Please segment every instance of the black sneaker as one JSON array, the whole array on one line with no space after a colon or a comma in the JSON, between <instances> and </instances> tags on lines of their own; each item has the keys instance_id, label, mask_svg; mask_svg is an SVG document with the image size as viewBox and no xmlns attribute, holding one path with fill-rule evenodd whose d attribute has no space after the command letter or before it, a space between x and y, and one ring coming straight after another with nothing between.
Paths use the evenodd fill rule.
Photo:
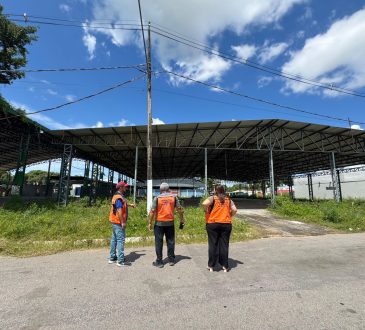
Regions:
<instances>
[{"instance_id":1,"label":"black sneaker","mask_svg":"<svg viewBox=\"0 0 365 330\"><path fill-rule=\"evenodd\" d=\"M122 262L117 262L117 266L120 267L131 266L131 263L124 261Z\"/></svg>"},{"instance_id":2,"label":"black sneaker","mask_svg":"<svg viewBox=\"0 0 365 330\"><path fill-rule=\"evenodd\" d=\"M157 261L157 260L153 262L152 265L159 268L163 268L164 266L163 262L161 261Z\"/></svg>"},{"instance_id":3,"label":"black sneaker","mask_svg":"<svg viewBox=\"0 0 365 330\"><path fill-rule=\"evenodd\" d=\"M173 260L169 260L168 264L169 262L169 266L174 266L175 265L175 261Z\"/></svg>"},{"instance_id":4,"label":"black sneaker","mask_svg":"<svg viewBox=\"0 0 365 330\"><path fill-rule=\"evenodd\" d=\"M109 264L112 264L117 262L117 258L110 258L108 261Z\"/></svg>"},{"instance_id":5,"label":"black sneaker","mask_svg":"<svg viewBox=\"0 0 365 330\"><path fill-rule=\"evenodd\" d=\"M231 269L228 267L222 267L224 272L226 273L230 271Z\"/></svg>"}]
</instances>

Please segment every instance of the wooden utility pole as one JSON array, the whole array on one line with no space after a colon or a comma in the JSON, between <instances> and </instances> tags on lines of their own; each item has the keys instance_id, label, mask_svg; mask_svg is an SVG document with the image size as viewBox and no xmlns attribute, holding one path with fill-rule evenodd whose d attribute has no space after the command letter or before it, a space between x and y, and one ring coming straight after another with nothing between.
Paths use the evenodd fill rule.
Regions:
<instances>
[{"instance_id":1,"label":"wooden utility pole","mask_svg":"<svg viewBox=\"0 0 365 330\"><path fill-rule=\"evenodd\" d=\"M148 116L147 139L147 212L149 212L152 206L152 192L153 188L152 177L152 145L151 141L152 129L152 98L151 100L152 95L151 68L151 44L150 25L150 21L148 24L148 39L147 62L147 66L148 88L148 95L147 99L148 103Z\"/></svg>"}]
</instances>

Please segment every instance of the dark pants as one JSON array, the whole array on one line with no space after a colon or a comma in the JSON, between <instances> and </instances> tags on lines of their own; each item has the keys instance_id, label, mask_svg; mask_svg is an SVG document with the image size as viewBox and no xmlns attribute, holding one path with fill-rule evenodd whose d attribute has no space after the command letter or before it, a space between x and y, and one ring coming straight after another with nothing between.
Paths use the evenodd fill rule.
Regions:
<instances>
[{"instance_id":1,"label":"dark pants","mask_svg":"<svg viewBox=\"0 0 365 330\"><path fill-rule=\"evenodd\" d=\"M208 267L214 267L216 263L217 259L220 265L226 268L229 268L228 262L229 242L230 236L232 229L232 224L227 224L214 223L210 224L206 224L206 228L208 236L208 247L209 245L208 254Z\"/></svg>"},{"instance_id":2,"label":"dark pants","mask_svg":"<svg viewBox=\"0 0 365 330\"><path fill-rule=\"evenodd\" d=\"M175 247L175 229L174 225L172 226L159 226L155 225L154 227L155 241L155 247L156 251L157 261L162 261L163 241L164 234L166 238L167 247L167 251L168 257L170 261L174 261L175 257L174 251Z\"/></svg>"}]
</instances>

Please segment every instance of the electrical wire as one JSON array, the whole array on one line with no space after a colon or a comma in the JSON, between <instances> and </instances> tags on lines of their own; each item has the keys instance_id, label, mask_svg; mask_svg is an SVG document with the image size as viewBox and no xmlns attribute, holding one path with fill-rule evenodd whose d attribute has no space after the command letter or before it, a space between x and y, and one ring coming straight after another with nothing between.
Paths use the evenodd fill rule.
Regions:
<instances>
[{"instance_id":1,"label":"electrical wire","mask_svg":"<svg viewBox=\"0 0 365 330\"><path fill-rule=\"evenodd\" d=\"M185 76L181 74L167 70L164 70L157 73L165 73L176 76L195 83L211 88L212 88L234 95L249 99L254 101L259 102L286 109L311 115L325 118L348 123L348 119L327 115L320 114L313 112L296 108L289 106L284 105L263 99L258 98L254 97L227 89L191 78L192 77ZM351 121L353 123L365 125L365 122Z\"/></svg>"},{"instance_id":2,"label":"electrical wire","mask_svg":"<svg viewBox=\"0 0 365 330\"><path fill-rule=\"evenodd\" d=\"M313 119L313 116L305 115L295 115L291 113L282 111L278 111L267 109L246 105L222 101L215 99L206 98L184 93L181 93L169 91L157 88L153 88L155 92L160 92L164 93L169 94L186 97L214 103L222 104L246 109L251 109L265 112L269 112L277 114L277 113L282 114L291 115L297 117ZM321 119L317 118L317 120L325 121L328 122L328 119Z\"/></svg>"},{"instance_id":3,"label":"electrical wire","mask_svg":"<svg viewBox=\"0 0 365 330\"><path fill-rule=\"evenodd\" d=\"M103 67L85 68L67 68L45 69L24 69L14 70L0 69L0 72L22 72L28 73L49 72L63 72L84 71L94 71L107 70L128 69L132 69L143 70L141 69L145 67L145 64L136 64L138 65L122 66Z\"/></svg>"},{"instance_id":4,"label":"electrical wire","mask_svg":"<svg viewBox=\"0 0 365 330\"><path fill-rule=\"evenodd\" d=\"M143 25L142 12L141 7L140 0L138 0L139 13L140 19L141 30L142 34L144 50L146 62L146 66L148 66L148 59L146 45L144 31Z\"/></svg>"},{"instance_id":5,"label":"electrical wire","mask_svg":"<svg viewBox=\"0 0 365 330\"><path fill-rule=\"evenodd\" d=\"M282 72L275 69L264 66L247 60L243 61L236 58L228 54L223 53L216 50L212 48L205 46L195 46L193 42L189 41L187 42L179 40L173 37L160 32L156 31L156 26L150 31L156 34L166 38L177 42L212 55L217 56L222 58L236 63L245 65L252 68L262 71L287 79L301 83L329 90L340 93L358 97L365 98L365 94L358 93L354 91L344 89L333 86L329 86L325 84L308 79L303 78L298 76Z\"/></svg>"},{"instance_id":6,"label":"electrical wire","mask_svg":"<svg viewBox=\"0 0 365 330\"><path fill-rule=\"evenodd\" d=\"M131 26L137 26L135 27L116 27L110 26L112 27L103 26L99 26L87 24L84 23L83 25L75 24L67 24L51 22L28 20L26 22L23 20L15 19L11 19L12 22L30 23L37 24L54 26L75 27L87 28L96 29L117 30L138 31L142 30L141 29L140 27L134 24L127 24Z\"/></svg>"},{"instance_id":7,"label":"electrical wire","mask_svg":"<svg viewBox=\"0 0 365 330\"><path fill-rule=\"evenodd\" d=\"M26 113L22 114L9 116L2 118L0 118L0 122L2 120L7 120L10 118L18 117L27 116L44 112L52 111L69 105L74 104L79 102L102 94L120 87L138 80L146 76L145 75L145 74L138 76L126 81L113 86L94 93L77 99L60 105L40 110Z\"/></svg>"},{"instance_id":8,"label":"electrical wire","mask_svg":"<svg viewBox=\"0 0 365 330\"><path fill-rule=\"evenodd\" d=\"M247 59L243 60L240 59L227 53L222 52L202 43L191 39L178 32L172 33L171 30L159 24L153 23L151 32L174 41L218 57L259 70L287 79L301 83L329 90L335 92L364 98L365 95L354 91L322 83L313 79L309 79L298 75L286 72L267 66L255 62ZM26 22L66 26L88 27L98 29L113 29L134 30L132 31L142 30L145 54L146 56L146 46L144 36L144 26L141 14L140 2L139 4L140 16L140 21L141 25L137 29L137 24L123 23L118 23L112 20L102 20L108 22L99 24L108 24L112 25L111 27L95 26L89 25L84 22L80 22L73 20L60 19L38 16L26 16ZM81 24L82 25L66 24L60 24L49 22L32 21L28 18L33 18L46 20ZM119 28L116 26L135 26L135 28ZM24 17L23 15L5 14L7 16ZM13 21L24 22L24 20L15 20ZM137 20L125 20L135 22Z\"/></svg>"},{"instance_id":9,"label":"electrical wire","mask_svg":"<svg viewBox=\"0 0 365 330\"><path fill-rule=\"evenodd\" d=\"M14 17L19 17L23 18L23 22L29 20L27 19L31 18L54 21L65 22L78 23L83 24L88 20L84 19L63 19L51 17L39 16L29 15L25 14L17 14L7 13L3 15L9 18L13 16ZM139 20L134 20L126 19L122 21L116 21L112 19L96 19L98 20L93 20L93 22L97 22L99 24L105 24L112 25L110 24L117 25L129 25L126 23L119 23L122 22L135 22L137 23L133 25L137 25L139 24Z\"/></svg>"}]
</instances>

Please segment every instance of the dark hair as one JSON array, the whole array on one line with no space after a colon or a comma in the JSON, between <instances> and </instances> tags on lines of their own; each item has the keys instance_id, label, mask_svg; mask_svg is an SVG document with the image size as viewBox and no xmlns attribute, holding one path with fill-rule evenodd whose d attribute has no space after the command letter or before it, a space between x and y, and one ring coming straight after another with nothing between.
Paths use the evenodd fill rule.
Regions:
<instances>
[{"instance_id":1,"label":"dark hair","mask_svg":"<svg viewBox=\"0 0 365 330\"><path fill-rule=\"evenodd\" d=\"M225 189L223 185L217 185L215 188L215 192L221 203L224 203L226 196Z\"/></svg>"}]
</instances>

